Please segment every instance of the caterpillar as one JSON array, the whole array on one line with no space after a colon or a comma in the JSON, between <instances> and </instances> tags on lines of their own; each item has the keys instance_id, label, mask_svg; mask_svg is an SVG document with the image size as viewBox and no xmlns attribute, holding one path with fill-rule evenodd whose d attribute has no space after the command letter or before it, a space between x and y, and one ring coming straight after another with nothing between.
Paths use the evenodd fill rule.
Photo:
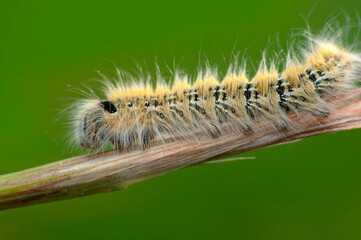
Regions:
<instances>
[{"instance_id":1,"label":"caterpillar","mask_svg":"<svg viewBox=\"0 0 361 240\"><path fill-rule=\"evenodd\" d=\"M73 120L76 141L85 149L96 150L101 148L110 143L117 149L122 151L135 147L146 149L154 141L162 142L168 139L208 137L215 138L223 134L242 134L246 137L256 131L254 122L266 122L274 126L274 131L287 131L292 120L291 115L301 118L313 117L328 118L335 107L330 103L332 99L345 95L352 89L356 88L361 76L361 59L360 54L344 47L334 38L323 35L318 38L307 37L309 46L297 46L302 52L302 61L291 52L288 53L283 70L280 74L274 62L267 66L264 57L257 72L253 78L248 79L245 68L240 68L238 64L231 64L225 76L220 80L216 70L209 68L199 74L194 82L186 75L176 73L171 84L167 84L162 81L158 81L155 87L145 81L138 81L132 84L122 81L106 84L105 92L105 99L95 98L78 101Z\"/></svg>"}]
</instances>

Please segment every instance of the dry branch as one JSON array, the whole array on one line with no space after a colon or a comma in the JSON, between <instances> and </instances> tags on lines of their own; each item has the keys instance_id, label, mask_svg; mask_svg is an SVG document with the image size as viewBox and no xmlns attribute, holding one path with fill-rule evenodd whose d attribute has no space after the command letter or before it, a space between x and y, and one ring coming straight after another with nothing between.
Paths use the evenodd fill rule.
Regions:
<instances>
[{"instance_id":1,"label":"dry branch","mask_svg":"<svg viewBox=\"0 0 361 240\"><path fill-rule=\"evenodd\" d=\"M0 209L6 209L53 201L78 197L92 194L117 190L139 181L185 167L201 164L205 162L237 153L242 153L316 135L352 129L361 128L361 92L359 88L347 99L337 100L345 104L333 111L330 117L325 119L308 119L307 121L297 118L287 131L283 133L275 131L271 126L259 125L254 133L247 136L236 134L230 134L211 139L205 138L198 139L197 141L187 140L166 143L154 146L144 151L136 150L120 154L116 151L85 155L64 160L38 167L6 175L0 176Z\"/></svg>"}]
</instances>

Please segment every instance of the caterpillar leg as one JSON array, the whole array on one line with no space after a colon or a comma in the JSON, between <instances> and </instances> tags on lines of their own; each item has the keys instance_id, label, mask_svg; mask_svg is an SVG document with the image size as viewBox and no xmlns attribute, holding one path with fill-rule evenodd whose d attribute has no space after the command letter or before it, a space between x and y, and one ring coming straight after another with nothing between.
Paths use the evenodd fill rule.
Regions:
<instances>
[{"instance_id":1,"label":"caterpillar leg","mask_svg":"<svg viewBox=\"0 0 361 240\"><path fill-rule=\"evenodd\" d=\"M152 131L148 130L144 132L143 132L141 136L141 145L143 150L144 150L148 147L149 147L151 140L155 139L154 138L154 133Z\"/></svg>"},{"instance_id":2,"label":"caterpillar leg","mask_svg":"<svg viewBox=\"0 0 361 240\"><path fill-rule=\"evenodd\" d=\"M136 134L134 133L128 133L127 135L119 139L113 139L113 144L119 152L121 152L135 145L136 138Z\"/></svg>"}]
</instances>

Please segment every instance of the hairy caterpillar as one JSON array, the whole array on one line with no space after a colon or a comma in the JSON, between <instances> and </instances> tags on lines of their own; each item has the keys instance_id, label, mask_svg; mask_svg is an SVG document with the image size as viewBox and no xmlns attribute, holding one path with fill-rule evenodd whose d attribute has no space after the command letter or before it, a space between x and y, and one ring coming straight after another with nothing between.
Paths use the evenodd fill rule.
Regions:
<instances>
[{"instance_id":1,"label":"hairy caterpillar","mask_svg":"<svg viewBox=\"0 0 361 240\"><path fill-rule=\"evenodd\" d=\"M133 146L140 146L144 149L148 147L151 141L163 141L168 139L187 138L196 138L200 136L213 137L231 133L242 134L246 137L256 131L253 126L255 122L264 122L271 123L276 131L287 131L291 120L290 113L306 120L311 116L328 118L334 107L330 102L335 98L346 95L349 90L356 87L357 83L361 78L361 59L360 54L343 47L336 37L332 37L324 32L319 38L308 37L308 47L297 46L302 49L302 62L290 52L287 56L284 69L280 74L274 64L267 65L265 59L261 63L259 69L255 76L249 81L244 68L239 68L237 63L232 65L224 78L219 79L215 70L209 68L203 73L198 74L197 79L193 82L186 76L175 74L173 84L166 84L161 81L153 88L150 83L139 82L128 84L124 82L108 83L105 91L106 99L97 98L80 101L74 115L75 135L76 139L84 149L97 150L110 142L119 150L129 149Z\"/></svg>"}]
</instances>

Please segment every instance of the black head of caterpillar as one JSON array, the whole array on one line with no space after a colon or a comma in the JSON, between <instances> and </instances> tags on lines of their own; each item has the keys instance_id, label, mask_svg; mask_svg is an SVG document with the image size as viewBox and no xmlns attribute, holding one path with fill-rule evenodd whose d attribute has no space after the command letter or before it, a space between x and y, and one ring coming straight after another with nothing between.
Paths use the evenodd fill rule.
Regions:
<instances>
[{"instance_id":1,"label":"black head of caterpillar","mask_svg":"<svg viewBox=\"0 0 361 240\"><path fill-rule=\"evenodd\" d=\"M118 116L118 110L116 106L111 102L106 100L102 101L94 100L88 100L82 107L81 105L82 111L78 114L76 124L77 134L77 138L79 142L83 149L89 149L94 150L104 146L104 144L113 138L111 133L113 132L112 130L115 126L116 119Z\"/></svg>"}]
</instances>

